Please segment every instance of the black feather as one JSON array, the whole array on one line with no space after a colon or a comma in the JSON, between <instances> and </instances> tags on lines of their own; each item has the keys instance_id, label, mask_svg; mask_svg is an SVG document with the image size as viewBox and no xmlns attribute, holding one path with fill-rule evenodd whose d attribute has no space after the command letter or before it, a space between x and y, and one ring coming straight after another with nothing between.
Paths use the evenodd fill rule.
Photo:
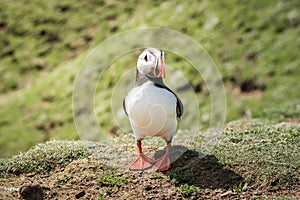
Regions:
<instances>
[{"instance_id":1,"label":"black feather","mask_svg":"<svg viewBox=\"0 0 300 200\"><path fill-rule=\"evenodd\" d=\"M183 114L183 105L180 99L179 98L171 89L164 85L162 85L155 83L154 85L157 87L165 89L172 93L176 98L177 100L176 104L176 108L177 118L180 118Z\"/></svg>"}]
</instances>

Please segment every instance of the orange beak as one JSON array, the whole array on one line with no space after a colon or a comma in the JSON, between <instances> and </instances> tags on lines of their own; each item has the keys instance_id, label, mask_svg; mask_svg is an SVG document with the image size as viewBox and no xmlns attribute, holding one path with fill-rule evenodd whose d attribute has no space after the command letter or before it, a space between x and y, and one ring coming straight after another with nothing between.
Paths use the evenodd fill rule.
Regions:
<instances>
[{"instance_id":1,"label":"orange beak","mask_svg":"<svg viewBox=\"0 0 300 200\"><path fill-rule=\"evenodd\" d=\"M165 76L165 69L164 65L162 61L162 60L161 56L159 59L160 63L160 72L158 76L158 77L165 78L166 74Z\"/></svg>"}]
</instances>

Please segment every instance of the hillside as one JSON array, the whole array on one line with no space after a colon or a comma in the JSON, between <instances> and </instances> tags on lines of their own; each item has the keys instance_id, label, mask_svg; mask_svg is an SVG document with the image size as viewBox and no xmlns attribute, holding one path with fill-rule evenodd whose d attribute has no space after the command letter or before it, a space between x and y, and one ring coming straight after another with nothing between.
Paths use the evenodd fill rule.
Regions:
<instances>
[{"instance_id":1,"label":"hillside","mask_svg":"<svg viewBox=\"0 0 300 200\"><path fill-rule=\"evenodd\" d=\"M73 4L67 1L53 1L49 3L33 0L26 3L21 1L17 3L2 2L0 28L1 39L0 62L1 77L0 90L0 142L1 156L9 156L28 149L36 143L46 141L51 138L70 139L77 138L72 115L72 99L73 81L84 59L97 44L116 33L134 28L149 26L167 27L181 32L193 38L204 47L215 62L222 75L226 89L227 101L227 121L243 118L265 118L279 120L299 118L299 100L298 83L300 72L298 55L299 49L299 18L299 1L269 1L257 2L227 1L222 3L207 1L188 1L181 3L174 1L136 3L132 1L83 1ZM122 73L135 65L136 54L129 54L113 62L97 90L96 103L101 105L97 112L98 119L104 130L113 134L121 134L112 123L110 111L110 101L112 90ZM166 63L174 68L180 70L190 82L196 92L202 111L201 116L209 116L210 108L209 94L202 79L195 78L190 66L184 59L170 53ZM205 129L208 122L206 117L199 120Z\"/></svg>"}]
</instances>

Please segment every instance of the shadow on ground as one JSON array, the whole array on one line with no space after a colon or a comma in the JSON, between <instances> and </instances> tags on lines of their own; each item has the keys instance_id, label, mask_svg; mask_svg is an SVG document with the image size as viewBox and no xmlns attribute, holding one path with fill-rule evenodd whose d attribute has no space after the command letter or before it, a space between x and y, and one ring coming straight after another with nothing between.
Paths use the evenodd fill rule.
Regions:
<instances>
[{"instance_id":1,"label":"shadow on ground","mask_svg":"<svg viewBox=\"0 0 300 200\"><path fill-rule=\"evenodd\" d=\"M193 179L190 183L201 188L205 188L216 189L220 188L227 189L232 188L245 180L240 176L240 175L231 170L227 169L224 165L220 164L219 160L213 155L205 155L200 152L196 151L190 150L186 147L182 146L172 146L170 153L170 157L172 164L172 168L166 173L170 174L179 171L183 173L188 172L193 175L192 179ZM158 158L163 155L164 151L162 150L155 152L154 158Z\"/></svg>"}]
</instances>

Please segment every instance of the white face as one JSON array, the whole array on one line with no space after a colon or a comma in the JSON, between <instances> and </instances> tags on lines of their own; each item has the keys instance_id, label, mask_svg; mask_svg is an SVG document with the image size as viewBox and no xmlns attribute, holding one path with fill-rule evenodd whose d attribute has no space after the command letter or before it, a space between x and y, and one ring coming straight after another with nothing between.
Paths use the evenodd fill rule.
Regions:
<instances>
[{"instance_id":1,"label":"white face","mask_svg":"<svg viewBox=\"0 0 300 200\"><path fill-rule=\"evenodd\" d=\"M140 55L137 62L137 67L140 73L145 74L151 74L151 72L153 73L156 69L157 64L158 60L153 54L148 51L145 51L140 54Z\"/></svg>"}]
</instances>

